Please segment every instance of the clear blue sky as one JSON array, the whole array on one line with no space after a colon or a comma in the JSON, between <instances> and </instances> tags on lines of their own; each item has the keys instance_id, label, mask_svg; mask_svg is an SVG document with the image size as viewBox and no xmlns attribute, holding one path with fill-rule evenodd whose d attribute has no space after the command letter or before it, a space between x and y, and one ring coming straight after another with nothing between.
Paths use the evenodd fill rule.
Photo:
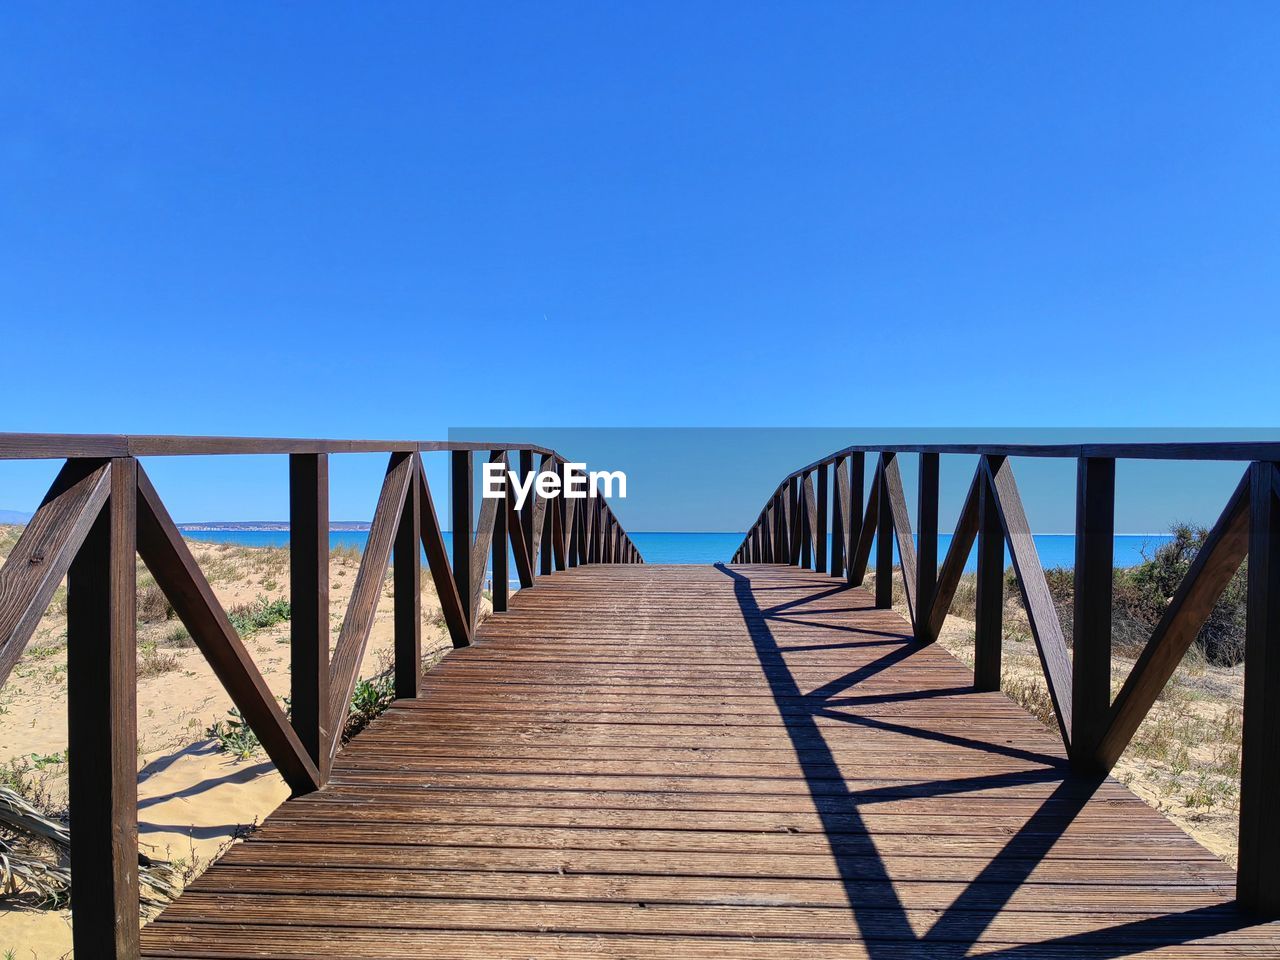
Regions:
<instances>
[{"instance_id":1,"label":"clear blue sky","mask_svg":"<svg viewBox=\"0 0 1280 960\"><path fill-rule=\"evenodd\" d=\"M867 4L244 4L6 4L0 14L0 314L5 430L433 437L458 424L661 425L1271 426L1280 315L1280 11L1274 4L889 3ZM0 470L0 506L26 507L37 484L28 470ZM230 513L278 515L279 495L224 489ZM360 516L374 492L338 477L334 513ZM198 474L177 468L170 483L199 516Z\"/></svg>"}]
</instances>

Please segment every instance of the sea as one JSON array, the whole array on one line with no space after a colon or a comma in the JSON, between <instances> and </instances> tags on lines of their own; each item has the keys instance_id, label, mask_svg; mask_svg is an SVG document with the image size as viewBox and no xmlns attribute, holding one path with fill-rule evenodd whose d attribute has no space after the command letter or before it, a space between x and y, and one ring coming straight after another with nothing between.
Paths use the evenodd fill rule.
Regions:
<instances>
[{"instance_id":1,"label":"sea","mask_svg":"<svg viewBox=\"0 0 1280 960\"><path fill-rule=\"evenodd\" d=\"M742 540L742 533L638 532L630 536L646 562L665 564L710 564L729 561ZM186 538L196 541L252 546L285 547L289 540L288 530L253 531L247 530L183 530ZM1152 555L1157 547L1172 540L1168 535L1129 535L1116 535L1114 545L1115 565L1126 567L1136 565ZM1074 566L1075 536L1068 534L1048 534L1033 537L1043 568L1070 568ZM368 531L341 530L330 533L330 547L363 549L368 537ZM951 536L943 533L939 538L939 563L949 549ZM967 573L976 569L976 551L971 551L966 567ZM452 534L445 532L444 537L448 550L452 553ZM514 564L509 562L509 569L514 571Z\"/></svg>"}]
</instances>

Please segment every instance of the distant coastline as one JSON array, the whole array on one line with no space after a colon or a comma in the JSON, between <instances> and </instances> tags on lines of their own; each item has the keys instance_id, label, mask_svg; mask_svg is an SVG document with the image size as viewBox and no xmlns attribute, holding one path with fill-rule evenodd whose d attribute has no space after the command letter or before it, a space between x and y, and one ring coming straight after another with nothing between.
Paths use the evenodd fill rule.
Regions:
<instances>
[{"instance_id":1,"label":"distant coastline","mask_svg":"<svg viewBox=\"0 0 1280 960\"><path fill-rule=\"evenodd\" d=\"M210 522L177 523L178 530L196 532L288 532L291 526L285 521L208 521ZM371 526L369 522L359 521L330 521L329 531L348 532L368 531Z\"/></svg>"}]
</instances>

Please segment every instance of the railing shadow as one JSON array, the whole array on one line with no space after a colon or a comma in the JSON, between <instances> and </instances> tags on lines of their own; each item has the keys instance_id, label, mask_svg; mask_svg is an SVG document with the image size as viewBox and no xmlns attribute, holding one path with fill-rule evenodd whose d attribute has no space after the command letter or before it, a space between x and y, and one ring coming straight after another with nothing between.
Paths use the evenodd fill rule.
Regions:
<instances>
[{"instance_id":1,"label":"railing shadow","mask_svg":"<svg viewBox=\"0 0 1280 960\"><path fill-rule=\"evenodd\" d=\"M830 589L765 609L759 605L749 577L720 563L717 568L733 580L735 596L775 702L790 706L779 714L803 771L867 956L898 959L917 950L920 957L966 957L1089 801L1102 781L1074 777L1065 761L1053 755L918 728L909 724L841 712L835 707L956 695L967 689L906 692L900 695L840 696L920 650L904 631L901 647L806 694L786 663L785 653L813 647L784 647L778 642L769 623L791 619L775 615L833 595ZM905 797L939 797L1032 783L1055 783L1051 793L922 935L917 934L861 811L865 806ZM1023 770L857 790L850 788L820 727L819 718L891 731L1038 765ZM1128 956L1249 927L1256 922L1228 903L1217 906L1156 916L986 954L1001 957L1084 956L1100 959Z\"/></svg>"}]
</instances>

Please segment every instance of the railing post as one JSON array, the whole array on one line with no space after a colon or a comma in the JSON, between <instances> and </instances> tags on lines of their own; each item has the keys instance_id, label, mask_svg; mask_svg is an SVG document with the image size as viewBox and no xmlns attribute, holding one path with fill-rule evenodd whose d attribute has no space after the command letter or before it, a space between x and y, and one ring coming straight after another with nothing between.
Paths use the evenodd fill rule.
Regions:
<instances>
[{"instance_id":1,"label":"railing post","mask_svg":"<svg viewBox=\"0 0 1280 960\"><path fill-rule=\"evenodd\" d=\"M934 638L929 635L928 622L937 583L938 561L939 460L938 453L920 453L919 458L916 565L916 639L930 643Z\"/></svg>"},{"instance_id":2,"label":"railing post","mask_svg":"<svg viewBox=\"0 0 1280 960\"><path fill-rule=\"evenodd\" d=\"M572 565L572 544L577 501L572 501L566 496L571 474L567 461L561 461L560 469L561 483L561 492L559 500L559 511L560 529L556 537L557 557L560 570L568 570Z\"/></svg>"},{"instance_id":3,"label":"railing post","mask_svg":"<svg viewBox=\"0 0 1280 960\"><path fill-rule=\"evenodd\" d=\"M602 499L598 497L591 501L593 505L593 522L591 550L592 562L598 564L605 562L605 534L607 513Z\"/></svg>"},{"instance_id":4,"label":"railing post","mask_svg":"<svg viewBox=\"0 0 1280 960\"><path fill-rule=\"evenodd\" d=\"M554 517L556 502L554 498L539 498L545 504L542 512L539 545L539 574L548 575L552 573L554 568L553 546L554 536ZM540 459L540 472L554 468L554 459L545 453Z\"/></svg>"},{"instance_id":5,"label":"railing post","mask_svg":"<svg viewBox=\"0 0 1280 960\"><path fill-rule=\"evenodd\" d=\"M809 495L812 485L809 475L805 474L800 480L799 489L799 515L801 537L799 566L806 568L811 568L814 562L813 553L813 537L814 533L811 518Z\"/></svg>"},{"instance_id":6,"label":"railing post","mask_svg":"<svg viewBox=\"0 0 1280 960\"><path fill-rule=\"evenodd\" d=\"M979 464L979 520L977 553L974 685L977 690L991 691L1000 690L1001 668L1004 574L1004 560L1005 550L1002 527L994 493Z\"/></svg>"},{"instance_id":7,"label":"railing post","mask_svg":"<svg viewBox=\"0 0 1280 960\"><path fill-rule=\"evenodd\" d=\"M855 570L853 560L861 536L864 514L865 456L864 452L855 452L849 455L849 493L848 516L846 524L846 576L848 585L855 586L861 584L861 579Z\"/></svg>"},{"instance_id":8,"label":"railing post","mask_svg":"<svg viewBox=\"0 0 1280 960\"><path fill-rule=\"evenodd\" d=\"M131 457L111 460L109 498L69 568L67 603L68 726L71 835L73 942L76 955L111 960L135 960L139 951L138 833L137 829L136 560L137 465Z\"/></svg>"},{"instance_id":9,"label":"railing post","mask_svg":"<svg viewBox=\"0 0 1280 960\"><path fill-rule=\"evenodd\" d=\"M1280 505L1277 501L1277 484L1280 480L1280 464L1256 461L1250 468L1250 507L1243 726L1237 889L1238 900L1245 909L1267 917L1280 916L1280 820L1275 810L1280 799Z\"/></svg>"},{"instance_id":10,"label":"railing post","mask_svg":"<svg viewBox=\"0 0 1280 960\"><path fill-rule=\"evenodd\" d=\"M471 561L474 519L473 514L473 472L471 452L466 450L451 451L451 498L453 574L469 633L475 626L475 613L472 603L472 565Z\"/></svg>"},{"instance_id":11,"label":"railing post","mask_svg":"<svg viewBox=\"0 0 1280 960\"><path fill-rule=\"evenodd\" d=\"M505 499L507 492L507 480L504 476L502 483L504 498L494 516L494 529L491 545L492 597L492 607L494 612L505 612L508 608L510 583L509 582L509 541L508 518ZM505 454L501 454L504 470L509 465Z\"/></svg>"},{"instance_id":12,"label":"railing post","mask_svg":"<svg viewBox=\"0 0 1280 960\"><path fill-rule=\"evenodd\" d=\"M534 495L533 487L529 486L529 493L520 512L520 521L524 537L525 548L528 556L528 568L536 575L537 558L533 553L534 536ZM522 484L530 484L530 476L534 474L533 458L533 451L529 449L521 449L519 453L519 467Z\"/></svg>"},{"instance_id":13,"label":"railing post","mask_svg":"<svg viewBox=\"0 0 1280 960\"><path fill-rule=\"evenodd\" d=\"M328 454L294 454L289 457L290 483L290 642L291 658L290 689L291 721L299 738L320 773L320 784L326 783L329 775L328 722L330 663L329 491Z\"/></svg>"},{"instance_id":14,"label":"railing post","mask_svg":"<svg viewBox=\"0 0 1280 960\"><path fill-rule=\"evenodd\" d=\"M569 524L567 562L570 569L577 566L582 562L580 557L582 521L585 508L585 500L575 504Z\"/></svg>"},{"instance_id":15,"label":"railing post","mask_svg":"<svg viewBox=\"0 0 1280 960\"><path fill-rule=\"evenodd\" d=\"M828 544L827 540L828 526L828 482L829 472L827 464L822 464L817 469L816 500L816 538L815 571L821 573L828 572Z\"/></svg>"},{"instance_id":16,"label":"railing post","mask_svg":"<svg viewBox=\"0 0 1280 960\"><path fill-rule=\"evenodd\" d=\"M548 532L551 538L551 562L553 571L562 571L567 569L565 550L565 527L567 519L566 507L568 502L565 496L565 461L553 460L551 465L560 479L559 494L549 502L548 510L551 515L548 525Z\"/></svg>"},{"instance_id":17,"label":"railing post","mask_svg":"<svg viewBox=\"0 0 1280 960\"><path fill-rule=\"evenodd\" d=\"M784 487L780 487L774 497L775 504L774 517L775 528L774 541L773 563L784 564L788 562L789 544L786 521L785 498Z\"/></svg>"},{"instance_id":18,"label":"railing post","mask_svg":"<svg viewBox=\"0 0 1280 960\"><path fill-rule=\"evenodd\" d=\"M787 489L786 493L789 510L788 537L788 562L792 565L800 565L803 530L801 515L802 507L800 499L798 478L792 477L787 480Z\"/></svg>"},{"instance_id":19,"label":"railing post","mask_svg":"<svg viewBox=\"0 0 1280 960\"><path fill-rule=\"evenodd\" d=\"M889 454L882 454L875 481L878 485L878 502L876 538L876 566L875 607L882 609L892 609L892 596L893 542L894 532L892 514L889 504L888 489L884 474L884 465Z\"/></svg>"},{"instance_id":20,"label":"railing post","mask_svg":"<svg viewBox=\"0 0 1280 960\"><path fill-rule=\"evenodd\" d=\"M1111 630L1114 555L1115 460L1107 458L1081 457L1077 463L1077 480L1073 619L1071 760L1074 768L1083 773L1101 773L1096 750L1108 724L1111 705Z\"/></svg>"},{"instance_id":21,"label":"railing post","mask_svg":"<svg viewBox=\"0 0 1280 960\"><path fill-rule=\"evenodd\" d=\"M841 487L841 476L848 477L843 457L834 460L831 468L833 480L831 487L832 491L831 526L831 555L830 572L833 577L842 578L844 573L846 546L845 540L847 533L847 520L844 515L847 496L847 481L843 493Z\"/></svg>"},{"instance_id":22,"label":"railing post","mask_svg":"<svg viewBox=\"0 0 1280 960\"><path fill-rule=\"evenodd\" d=\"M393 549L393 583L394 605L393 612L394 680L395 696L399 699L415 699L419 696L421 669L421 495L419 479L422 471L414 461L411 479L396 531ZM410 458L416 460L417 454L406 454Z\"/></svg>"}]
</instances>

